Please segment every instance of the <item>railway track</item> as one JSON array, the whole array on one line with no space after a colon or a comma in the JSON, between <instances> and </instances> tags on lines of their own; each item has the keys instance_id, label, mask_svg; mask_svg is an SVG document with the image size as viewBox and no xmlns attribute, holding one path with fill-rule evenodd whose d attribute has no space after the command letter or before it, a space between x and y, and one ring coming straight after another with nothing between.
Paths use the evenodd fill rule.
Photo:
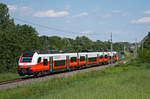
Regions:
<instances>
[{"instance_id":1,"label":"railway track","mask_svg":"<svg viewBox=\"0 0 150 99\"><path fill-rule=\"evenodd\" d=\"M22 81L33 78L32 76L30 77L17 78L12 80L1 81L0 84L1 85L5 85L6 84L18 82Z\"/></svg>"},{"instance_id":2,"label":"railway track","mask_svg":"<svg viewBox=\"0 0 150 99\"><path fill-rule=\"evenodd\" d=\"M55 73L43 76L35 77L37 78L33 77L17 78L18 79L4 81L0 82L0 90L4 90L12 88L17 88L15 87L21 86L27 84L35 83L36 82L40 82L44 81L49 80L55 77L61 77L73 75L79 73L89 72L95 70L100 70L108 67L118 65L116 64L123 62L127 62L131 60L123 60L125 61L120 61L116 63L112 64L98 66L90 67L84 69L76 70L69 72L65 72Z\"/></svg>"},{"instance_id":3,"label":"railway track","mask_svg":"<svg viewBox=\"0 0 150 99\"><path fill-rule=\"evenodd\" d=\"M0 82L0 85L4 85L5 84L17 82L22 81L22 79L20 78L16 78L18 79L9 80Z\"/></svg>"}]
</instances>

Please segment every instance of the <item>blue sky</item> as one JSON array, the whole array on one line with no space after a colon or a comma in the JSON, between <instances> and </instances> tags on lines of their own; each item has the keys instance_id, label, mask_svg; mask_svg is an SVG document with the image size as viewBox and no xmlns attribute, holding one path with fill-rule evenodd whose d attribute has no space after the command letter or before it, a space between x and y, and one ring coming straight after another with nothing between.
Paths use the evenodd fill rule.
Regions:
<instances>
[{"instance_id":1,"label":"blue sky","mask_svg":"<svg viewBox=\"0 0 150 99\"><path fill-rule=\"evenodd\" d=\"M140 41L150 30L150 0L0 0L1 3L4 3L8 5L10 11L9 12L11 16L12 17L17 18L34 23L46 26L52 28L50 27L55 28L61 30L65 30L63 31L57 31L53 29L49 29L41 27L29 23L18 21L20 20L15 19L15 23L18 24L28 24L34 27L38 31L39 35L46 35L51 36L58 35L56 36L75 38L76 36L80 36L84 35L88 37L93 40L100 40L105 41L109 39L110 39L110 32L114 33L113 34L113 41L116 42L121 42L126 41L131 42L135 42L135 40Z\"/></svg>"}]
</instances>

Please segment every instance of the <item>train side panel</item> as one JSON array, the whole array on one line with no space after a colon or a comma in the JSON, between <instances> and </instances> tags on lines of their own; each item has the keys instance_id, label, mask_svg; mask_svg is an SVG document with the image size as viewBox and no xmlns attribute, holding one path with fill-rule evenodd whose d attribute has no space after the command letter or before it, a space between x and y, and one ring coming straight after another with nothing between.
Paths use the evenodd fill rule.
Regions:
<instances>
[{"instance_id":1,"label":"train side panel","mask_svg":"<svg viewBox=\"0 0 150 99\"><path fill-rule=\"evenodd\" d=\"M89 65L91 66L95 64L108 64L113 57L113 61L117 61L118 59L117 53L115 52L113 52L113 54L109 52L93 52L73 53L69 53L51 54L39 54L35 52L36 53L31 53L31 55L21 55L20 59L19 60L18 70L20 75L28 75L33 74L35 73L44 71L51 72L59 70L66 70L72 67L85 66ZM111 56L111 58L109 57ZM31 73L28 73L29 72Z\"/></svg>"}]
</instances>

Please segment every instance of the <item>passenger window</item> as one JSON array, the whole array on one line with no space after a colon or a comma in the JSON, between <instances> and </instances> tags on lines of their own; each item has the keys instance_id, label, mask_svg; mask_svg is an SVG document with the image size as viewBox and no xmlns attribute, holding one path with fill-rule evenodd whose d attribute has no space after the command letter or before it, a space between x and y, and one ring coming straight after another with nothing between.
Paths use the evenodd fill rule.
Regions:
<instances>
[{"instance_id":1,"label":"passenger window","mask_svg":"<svg viewBox=\"0 0 150 99\"><path fill-rule=\"evenodd\" d=\"M110 59L113 57L109 56Z\"/></svg>"},{"instance_id":2,"label":"passenger window","mask_svg":"<svg viewBox=\"0 0 150 99\"><path fill-rule=\"evenodd\" d=\"M80 56L80 61L85 61L85 56Z\"/></svg>"},{"instance_id":3,"label":"passenger window","mask_svg":"<svg viewBox=\"0 0 150 99\"><path fill-rule=\"evenodd\" d=\"M71 62L76 62L77 60L77 58L75 57L71 57Z\"/></svg>"},{"instance_id":4,"label":"passenger window","mask_svg":"<svg viewBox=\"0 0 150 99\"><path fill-rule=\"evenodd\" d=\"M41 57L38 58L38 63L42 62L41 61Z\"/></svg>"},{"instance_id":5,"label":"passenger window","mask_svg":"<svg viewBox=\"0 0 150 99\"><path fill-rule=\"evenodd\" d=\"M65 60L59 60L55 61L55 66L64 66L65 64Z\"/></svg>"},{"instance_id":6,"label":"passenger window","mask_svg":"<svg viewBox=\"0 0 150 99\"><path fill-rule=\"evenodd\" d=\"M96 57L91 57L90 59L89 57L89 62L93 62L96 61Z\"/></svg>"},{"instance_id":7,"label":"passenger window","mask_svg":"<svg viewBox=\"0 0 150 99\"><path fill-rule=\"evenodd\" d=\"M43 60L43 65L48 65L48 60L46 59Z\"/></svg>"},{"instance_id":8,"label":"passenger window","mask_svg":"<svg viewBox=\"0 0 150 99\"><path fill-rule=\"evenodd\" d=\"M101 54L100 59L103 59L103 56Z\"/></svg>"}]
</instances>

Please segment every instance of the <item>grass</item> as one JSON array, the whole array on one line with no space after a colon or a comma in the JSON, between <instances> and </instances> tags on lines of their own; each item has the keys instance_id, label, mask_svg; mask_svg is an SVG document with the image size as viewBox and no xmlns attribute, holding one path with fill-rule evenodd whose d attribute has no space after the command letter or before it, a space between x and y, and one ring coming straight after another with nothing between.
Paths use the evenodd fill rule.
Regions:
<instances>
[{"instance_id":1,"label":"grass","mask_svg":"<svg viewBox=\"0 0 150 99\"><path fill-rule=\"evenodd\" d=\"M134 57L134 54L129 53L131 52L125 51L124 56L122 59L119 60L125 60L130 59Z\"/></svg>"},{"instance_id":2,"label":"grass","mask_svg":"<svg viewBox=\"0 0 150 99\"><path fill-rule=\"evenodd\" d=\"M86 73L78 74L73 76L67 77L55 78L51 80L39 83L39 82L34 84L30 84L20 87L3 91L0 91L0 99L28 99L78 99L127 99L149 99L150 97L150 83L149 85L150 79L150 64L145 63L141 63L137 61L131 61L133 62L123 64L119 64L115 67L108 68L103 70L99 70Z\"/></svg>"},{"instance_id":3,"label":"grass","mask_svg":"<svg viewBox=\"0 0 150 99\"><path fill-rule=\"evenodd\" d=\"M17 73L8 72L6 73L0 73L0 82L3 81L15 79L20 77L19 76Z\"/></svg>"}]
</instances>

